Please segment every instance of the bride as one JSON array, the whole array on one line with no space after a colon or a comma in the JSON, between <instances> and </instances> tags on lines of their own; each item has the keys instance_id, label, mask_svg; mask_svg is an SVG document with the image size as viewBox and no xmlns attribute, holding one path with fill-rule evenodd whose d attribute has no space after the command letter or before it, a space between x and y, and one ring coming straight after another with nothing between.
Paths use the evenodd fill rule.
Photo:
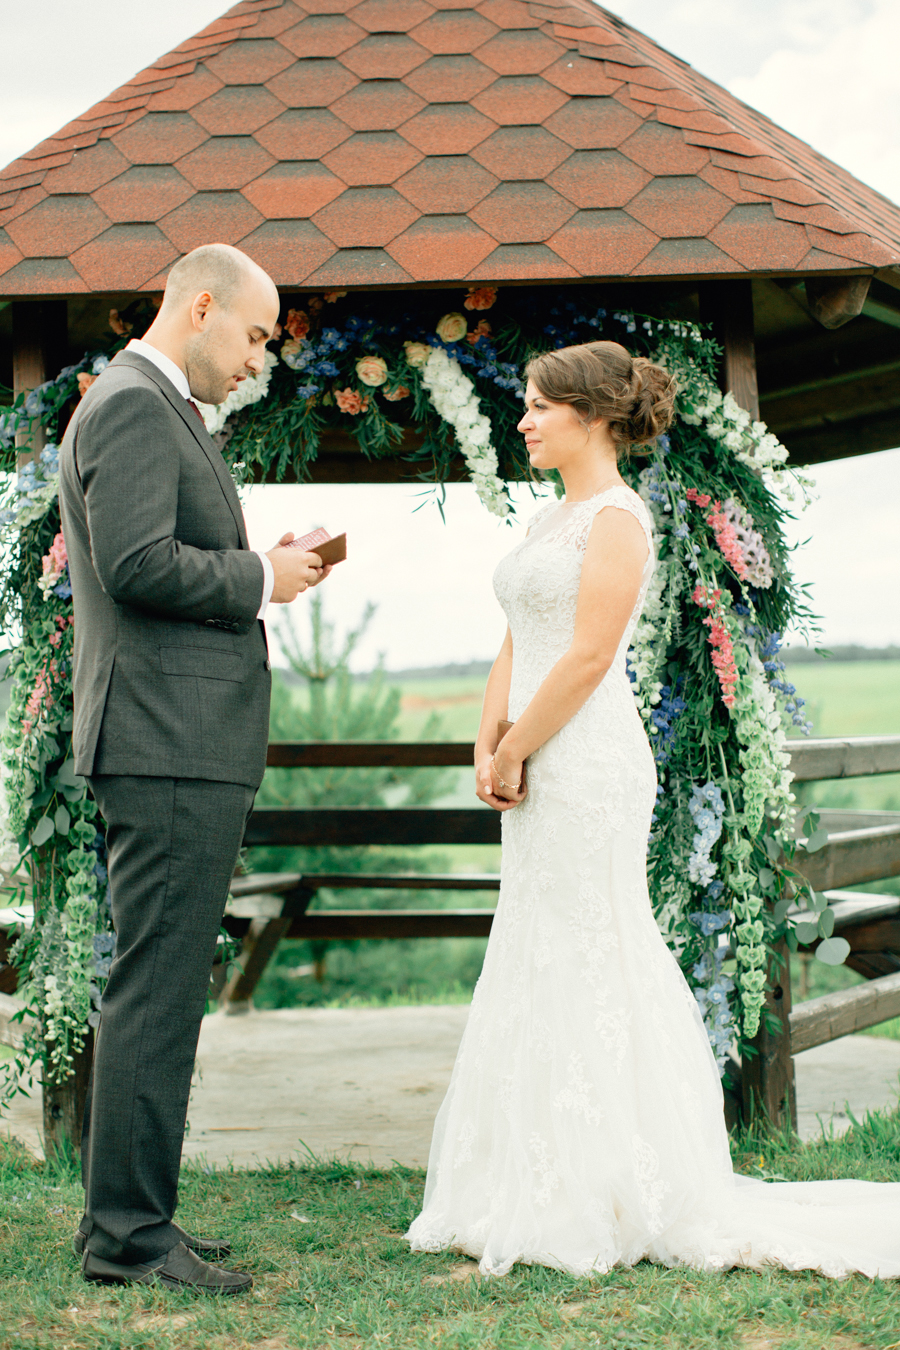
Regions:
<instances>
[{"instance_id":1,"label":"bride","mask_svg":"<svg viewBox=\"0 0 900 1350\"><path fill-rule=\"evenodd\" d=\"M413 1251L457 1250L478 1259L483 1274L504 1275L515 1262L543 1264L581 1275L643 1260L712 1270L739 1265L814 1269L826 1275L900 1276L900 1185L842 1181L773 1184L736 1175L731 1167L720 1080L696 1002L655 924L646 886L645 852L656 788L654 761L630 689L624 658L654 569L650 519L642 501L623 481L617 467L630 446L653 441L671 419L675 388L664 371L611 342L596 342L538 355L527 364L526 412L519 425L535 469L559 469L567 495L540 508L524 541L498 565L493 584L510 626L487 684L476 750L476 792L504 816L501 890L486 957L448 1091L436 1120L422 1211L406 1234ZM498 722L510 718L515 724L500 740Z\"/></svg>"}]
</instances>

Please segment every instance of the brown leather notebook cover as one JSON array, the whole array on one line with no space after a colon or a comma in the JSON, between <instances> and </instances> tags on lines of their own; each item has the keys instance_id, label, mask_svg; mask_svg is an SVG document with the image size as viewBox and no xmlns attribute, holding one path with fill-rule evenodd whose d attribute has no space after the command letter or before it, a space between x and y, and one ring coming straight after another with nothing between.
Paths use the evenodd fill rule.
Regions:
<instances>
[{"instance_id":1,"label":"brown leather notebook cover","mask_svg":"<svg viewBox=\"0 0 900 1350\"><path fill-rule=\"evenodd\" d=\"M510 728L514 725L512 721L502 719L498 721L498 745ZM524 789L526 785L526 767L523 762L521 786Z\"/></svg>"},{"instance_id":2,"label":"brown leather notebook cover","mask_svg":"<svg viewBox=\"0 0 900 1350\"><path fill-rule=\"evenodd\" d=\"M292 541L287 547L301 548L305 551L316 553L325 565L334 564L347 558L346 539L346 532L332 538L324 528L320 528Z\"/></svg>"}]
</instances>

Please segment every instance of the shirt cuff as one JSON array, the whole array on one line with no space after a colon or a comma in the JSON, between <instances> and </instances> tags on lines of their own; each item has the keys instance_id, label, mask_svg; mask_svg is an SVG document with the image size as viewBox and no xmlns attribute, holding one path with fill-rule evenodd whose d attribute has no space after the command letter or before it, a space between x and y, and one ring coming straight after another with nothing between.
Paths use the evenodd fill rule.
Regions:
<instances>
[{"instance_id":1,"label":"shirt cuff","mask_svg":"<svg viewBox=\"0 0 900 1350\"><path fill-rule=\"evenodd\" d=\"M263 620L273 592L275 580L274 569L271 561L263 551L255 550L262 563L264 574L264 581L261 604L256 619Z\"/></svg>"}]
</instances>

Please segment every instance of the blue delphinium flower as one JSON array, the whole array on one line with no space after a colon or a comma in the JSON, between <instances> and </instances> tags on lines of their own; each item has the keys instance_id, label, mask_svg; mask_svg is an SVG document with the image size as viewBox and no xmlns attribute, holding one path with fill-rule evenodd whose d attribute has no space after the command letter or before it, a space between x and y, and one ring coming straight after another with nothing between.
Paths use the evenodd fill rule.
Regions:
<instances>
[{"instance_id":1,"label":"blue delphinium flower","mask_svg":"<svg viewBox=\"0 0 900 1350\"><path fill-rule=\"evenodd\" d=\"M691 970L697 985L694 992L720 1073L724 1072L728 1054L734 1039L734 1023L727 996L734 990L734 981L722 972L721 968L727 954L727 947L719 947L714 951L707 951Z\"/></svg>"},{"instance_id":2,"label":"blue delphinium flower","mask_svg":"<svg viewBox=\"0 0 900 1350\"><path fill-rule=\"evenodd\" d=\"M690 881L696 883L707 884L714 881L716 866L711 859L712 850L722 834L722 822L724 814L724 802L720 788L713 781L700 786L694 786L688 808L692 817L696 830L688 863Z\"/></svg>"}]
</instances>

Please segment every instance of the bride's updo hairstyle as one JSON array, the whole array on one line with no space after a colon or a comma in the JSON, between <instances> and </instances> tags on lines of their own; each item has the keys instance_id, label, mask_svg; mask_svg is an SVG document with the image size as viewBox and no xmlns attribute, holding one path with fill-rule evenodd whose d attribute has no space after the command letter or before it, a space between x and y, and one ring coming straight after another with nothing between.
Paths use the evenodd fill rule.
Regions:
<instances>
[{"instance_id":1,"label":"bride's updo hairstyle","mask_svg":"<svg viewBox=\"0 0 900 1350\"><path fill-rule=\"evenodd\" d=\"M642 357L634 357L620 344L610 341L596 341L534 355L525 366L526 375L549 401L570 404L585 428L599 419L607 419L620 458L627 458L631 448L649 443L666 430L672 420L676 390L675 381L663 368Z\"/></svg>"}]
</instances>

